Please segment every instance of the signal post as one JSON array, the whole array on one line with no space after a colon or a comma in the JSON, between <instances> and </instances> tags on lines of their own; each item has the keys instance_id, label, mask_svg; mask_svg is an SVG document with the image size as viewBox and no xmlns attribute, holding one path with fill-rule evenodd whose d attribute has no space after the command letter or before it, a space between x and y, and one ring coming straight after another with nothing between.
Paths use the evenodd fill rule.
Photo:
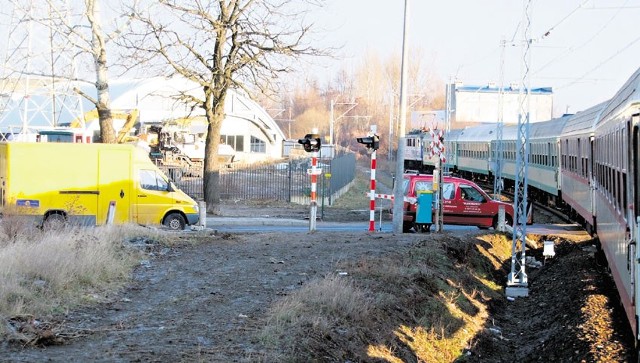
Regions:
<instances>
[{"instance_id":1,"label":"signal post","mask_svg":"<svg viewBox=\"0 0 640 363\"><path fill-rule=\"evenodd\" d=\"M375 231L375 185L376 163L376 151L379 147L379 137L376 133L377 125L372 125L368 136L356 138L357 142L364 145L367 149L367 152L371 154L371 166L370 189L370 209L369 232Z\"/></svg>"},{"instance_id":2,"label":"signal post","mask_svg":"<svg viewBox=\"0 0 640 363\"><path fill-rule=\"evenodd\" d=\"M311 157L312 163L311 168L306 171L311 177L310 209L309 226L309 231L316 231L317 201L317 176L321 174L321 169L317 169L317 162L318 156L321 146L321 138L319 137L317 129L313 129L311 134L306 134L304 138L298 140L298 143L303 145L305 151L313 154Z\"/></svg>"}]
</instances>

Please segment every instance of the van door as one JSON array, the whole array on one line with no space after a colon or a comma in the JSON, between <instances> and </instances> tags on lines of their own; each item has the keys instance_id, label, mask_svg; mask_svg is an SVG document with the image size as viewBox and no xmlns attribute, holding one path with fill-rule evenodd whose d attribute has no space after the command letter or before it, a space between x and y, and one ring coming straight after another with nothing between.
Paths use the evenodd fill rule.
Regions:
<instances>
[{"instance_id":1,"label":"van door","mask_svg":"<svg viewBox=\"0 0 640 363\"><path fill-rule=\"evenodd\" d=\"M136 221L141 224L145 225L152 224L161 224L165 212L175 205L176 202L172 192L169 191L169 183L162 175L153 169L137 169L138 176L137 180L136 207Z\"/></svg>"},{"instance_id":2,"label":"van door","mask_svg":"<svg viewBox=\"0 0 640 363\"><path fill-rule=\"evenodd\" d=\"M458 200L457 207L460 212L459 215L462 219L461 224L480 226L491 225L492 218L486 210L487 200L480 191L470 184L459 183L459 193L460 199Z\"/></svg>"},{"instance_id":3,"label":"van door","mask_svg":"<svg viewBox=\"0 0 640 363\"><path fill-rule=\"evenodd\" d=\"M443 209L443 224L455 224L454 220L457 218L455 214L456 212L456 203L454 203L456 195L456 191L455 184L451 182L443 182L441 190L442 191Z\"/></svg>"},{"instance_id":4,"label":"van door","mask_svg":"<svg viewBox=\"0 0 640 363\"><path fill-rule=\"evenodd\" d=\"M97 224L102 224L106 223L108 213L111 202L115 202L115 206L114 223L125 223L130 222L131 180L131 152L128 150L105 149L98 152L99 163L98 182L99 190L97 220Z\"/></svg>"}]
</instances>

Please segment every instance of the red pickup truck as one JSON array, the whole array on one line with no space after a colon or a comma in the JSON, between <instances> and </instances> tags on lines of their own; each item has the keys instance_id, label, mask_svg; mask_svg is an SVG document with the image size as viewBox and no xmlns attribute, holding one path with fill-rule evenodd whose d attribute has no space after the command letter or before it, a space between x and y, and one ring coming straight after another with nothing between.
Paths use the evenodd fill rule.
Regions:
<instances>
[{"instance_id":1,"label":"red pickup truck","mask_svg":"<svg viewBox=\"0 0 640 363\"><path fill-rule=\"evenodd\" d=\"M499 207L504 205L505 215L505 222L509 225L513 224L514 209L512 204L491 199L479 186L468 180L455 177L445 176L442 183L443 205L444 209L443 214L443 224L468 225L477 226L481 228L497 227ZM414 200L420 191L433 191L433 176L425 174L404 174L403 186L405 198L404 209L403 230L407 231L414 227L417 231L424 228L415 224L416 210L416 204L406 199Z\"/></svg>"}]
</instances>

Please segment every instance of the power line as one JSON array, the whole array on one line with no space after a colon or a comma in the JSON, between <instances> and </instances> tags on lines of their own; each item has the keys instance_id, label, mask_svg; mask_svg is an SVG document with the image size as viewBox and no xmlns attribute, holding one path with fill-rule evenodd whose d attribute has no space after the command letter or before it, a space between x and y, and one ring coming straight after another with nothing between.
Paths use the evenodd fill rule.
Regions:
<instances>
[{"instance_id":1,"label":"power line","mask_svg":"<svg viewBox=\"0 0 640 363\"><path fill-rule=\"evenodd\" d=\"M540 39L544 39L545 37L549 36L552 31L558 26L564 22L570 17L577 11L583 7L589 0L585 0L568 14L564 17L557 23L548 29L540 38Z\"/></svg>"},{"instance_id":2,"label":"power line","mask_svg":"<svg viewBox=\"0 0 640 363\"><path fill-rule=\"evenodd\" d=\"M638 37L609 57L598 64L590 70L585 73L572 82L564 85L559 86L558 89L561 89L575 84L582 80L591 73L598 69L605 64L626 50L639 41L640 41L640 37Z\"/></svg>"},{"instance_id":3,"label":"power line","mask_svg":"<svg viewBox=\"0 0 640 363\"><path fill-rule=\"evenodd\" d=\"M582 48L591 42L607 28L610 24L620 13L624 7L630 0L627 0L623 5L619 7L617 12L610 17L608 21L603 24L590 38L576 47L568 47L565 51L549 61L535 71L534 74L537 74L546 68L550 65L554 63L559 59L573 52ZM566 19L567 17L563 18Z\"/></svg>"}]
</instances>

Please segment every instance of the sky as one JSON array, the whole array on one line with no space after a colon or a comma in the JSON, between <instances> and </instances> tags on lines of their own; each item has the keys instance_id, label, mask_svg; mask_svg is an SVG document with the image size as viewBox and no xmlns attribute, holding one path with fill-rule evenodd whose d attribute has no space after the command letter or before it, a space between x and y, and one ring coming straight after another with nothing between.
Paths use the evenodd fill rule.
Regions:
<instances>
[{"instance_id":1,"label":"sky","mask_svg":"<svg viewBox=\"0 0 640 363\"><path fill-rule=\"evenodd\" d=\"M611 98L640 66L640 32L636 26L640 15L640 0L531 0L530 5L530 24L527 38L531 40L527 60L530 88L552 87L554 94L554 118L566 112L575 113ZM491 82L499 83L502 73L505 85L523 83L525 58L523 54L524 36L521 29L527 29L524 17L526 0L455 0L443 1L407 0L409 10L407 20L407 43L410 49L419 49L442 81L455 80L469 86L485 85ZM382 56L402 53L403 23L405 0L327 0L326 6L321 10L313 13L315 24L322 28L320 40L325 47L340 47L334 60L325 59L315 71L320 79L326 81L340 68L352 68L360 62L365 51L373 51Z\"/></svg>"}]
</instances>

